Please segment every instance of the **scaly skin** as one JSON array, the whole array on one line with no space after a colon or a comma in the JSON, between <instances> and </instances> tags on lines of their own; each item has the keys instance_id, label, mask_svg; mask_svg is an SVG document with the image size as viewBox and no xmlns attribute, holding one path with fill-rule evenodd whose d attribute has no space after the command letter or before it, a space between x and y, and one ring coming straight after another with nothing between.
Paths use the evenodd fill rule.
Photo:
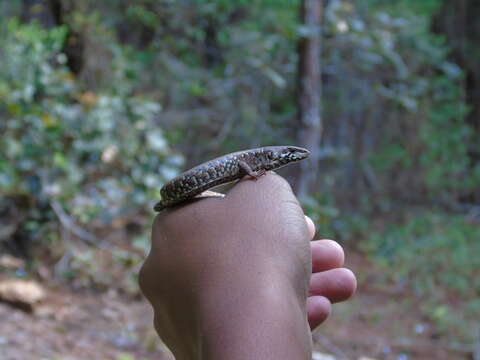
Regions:
<instances>
[{"instance_id":1,"label":"scaly skin","mask_svg":"<svg viewBox=\"0 0 480 360\"><path fill-rule=\"evenodd\" d=\"M238 180L246 175L256 178L262 175L267 171L277 169L290 163L302 160L308 157L310 152L303 148L291 146L270 146L260 148L252 149L231 153L204 163L193 168L181 174L164 185L160 191L162 200L155 205L154 210L160 211L168 207L172 207L190 199L215 186Z\"/></svg>"}]
</instances>

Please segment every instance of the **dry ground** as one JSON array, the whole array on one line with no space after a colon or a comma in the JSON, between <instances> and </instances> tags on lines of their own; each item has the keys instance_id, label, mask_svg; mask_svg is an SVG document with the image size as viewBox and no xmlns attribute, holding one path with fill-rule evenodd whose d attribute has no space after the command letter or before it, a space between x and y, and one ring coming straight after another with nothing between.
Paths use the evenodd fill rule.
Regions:
<instances>
[{"instance_id":1,"label":"dry ground","mask_svg":"<svg viewBox=\"0 0 480 360\"><path fill-rule=\"evenodd\" d=\"M50 288L47 301L32 315L0 303L0 360L28 360L32 359L65 360L91 359L136 360L171 359L167 351L158 340L152 328L152 313L148 304L142 299L128 299L113 292L102 294L81 294L62 288ZM470 355L463 349L458 350L451 347L445 339L438 339L435 335L434 325L423 319L418 309L418 302L405 294L382 291L374 286L376 269L359 255L351 254L348 266L361 275L357 295L349 302L334 306L334 312L327 322L314 333L315 350L324 354L330 354L332 359L383 359L387 360L434 359L470 359ZM317 353L316 358L323 358Z\"/></svg>"}]
</instances>

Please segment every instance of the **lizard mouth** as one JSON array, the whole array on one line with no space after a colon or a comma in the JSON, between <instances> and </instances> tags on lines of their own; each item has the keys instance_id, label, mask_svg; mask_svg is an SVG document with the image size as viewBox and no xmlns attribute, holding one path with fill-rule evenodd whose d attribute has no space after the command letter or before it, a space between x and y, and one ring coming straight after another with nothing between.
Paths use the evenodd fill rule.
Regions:
<instances>
[{"instance_id":1,"label":"lizard mouth","mask_svg":"<svg viewBox=\"0 0 480 360\"><path fill-rule=\"evenodd\" d=\"M304 148L298 147L290 147L288 148L289 152L288 157L290 161L298 161L302 160L306 158L310 155L310 151Z\"/></svg>"}]
</instances>

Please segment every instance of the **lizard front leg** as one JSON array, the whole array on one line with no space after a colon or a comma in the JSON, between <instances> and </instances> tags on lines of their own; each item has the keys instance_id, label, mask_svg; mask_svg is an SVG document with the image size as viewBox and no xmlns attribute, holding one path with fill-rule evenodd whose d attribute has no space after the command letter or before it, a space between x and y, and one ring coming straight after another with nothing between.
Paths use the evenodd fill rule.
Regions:
<instances>
[{"instance_id":1,"label":"lizard front leg","mask_svg":"<svg viewBox=\"0 0 480 360\"><path fill-rule=\"evenodd\" d=\"M247 174L251 177L256 180L257 179L266 173L266 171L265 169L261 169L257 171L255 171L244 161L239 161L239 167Z\"/></svg>"}]
</instances>

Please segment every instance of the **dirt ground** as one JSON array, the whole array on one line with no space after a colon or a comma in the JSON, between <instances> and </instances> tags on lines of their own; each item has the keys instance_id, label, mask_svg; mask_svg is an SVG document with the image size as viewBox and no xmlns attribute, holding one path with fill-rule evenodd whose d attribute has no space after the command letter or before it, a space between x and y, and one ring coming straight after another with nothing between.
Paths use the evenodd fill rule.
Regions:
<instances>
[{"instance_id":1,"label":"dirt ground","mask_svg":"<svg viewBox=\"0 0 480 360\"><path fill-rule=\"evenodd\" d=\"M99 294L86 294L76 293L63 288L49 288L48 299L31 315L0 302L0 360L69 360L90 359L135 360L172 359L168 351L157 338L152 326L152 310L145 300L125 298L114 292ZM414 301L405 301L403 294L388 293L377 290L370 275L376 272L361 256L350 253L348 266L361 275L357 295L347 303L335 305L333 314L313 335L315 352L314 359L343 360L375 359L396 360L431 359L472 359L466 350L451 347L445 339L436 339L434 326L423 319L418 310L418 304Z\"/></svg>"}]
</instances>

